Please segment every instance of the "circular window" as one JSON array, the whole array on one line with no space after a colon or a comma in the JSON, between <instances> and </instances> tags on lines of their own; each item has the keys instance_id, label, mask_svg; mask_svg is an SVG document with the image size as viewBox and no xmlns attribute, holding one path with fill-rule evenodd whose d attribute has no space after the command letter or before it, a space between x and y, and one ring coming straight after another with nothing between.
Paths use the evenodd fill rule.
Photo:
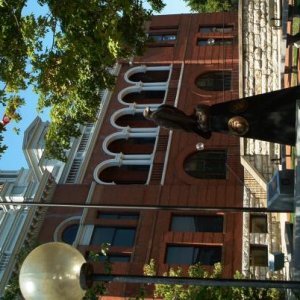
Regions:
<instances>
[{"instance_id":1,"label":"circular window","mask_svg":"<svg viewBox=\"0 0 300 300\"><path fill-rule=\"evenodd\" d=\"M65 228L62 234L62 241L68 244L72 245L76 237L79 226L79 224L74 224Z\"/></svg>"}]
</instances>

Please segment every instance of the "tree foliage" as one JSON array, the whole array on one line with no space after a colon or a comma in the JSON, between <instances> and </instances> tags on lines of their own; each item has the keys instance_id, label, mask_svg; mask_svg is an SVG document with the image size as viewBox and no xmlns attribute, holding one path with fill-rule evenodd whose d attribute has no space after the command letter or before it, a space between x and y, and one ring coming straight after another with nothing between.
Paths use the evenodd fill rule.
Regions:
<instances>
[{"instance_id":1,"label":"tree foliage","mask_svg":"<svg viewBox=\"0 0 300 300\"><path fill-rule=\"evenodd\" d=\"M3 298L1 299L6 300L11 300L22 299L21 295L21 291L19 285L19 277L17 273L18 273L21 268L23 262L29 253L33 250L34 246L24 245L23 246L17 254L15 260L16 258L16 263L15 268L19 271L13 275L10 279L8 284L5 288Z\"/></svg>"},{"instance_id":2,"label":"tree foliage","mask_svg":"<svg viewBox=\"0 0 300 300\"><path fill-rule=\"evenodd\" d=\"M166 300L188 300L192 299L197 300L216 300L214 299L223 300L232 299L255 300L261 299L266 300L276 300L283 299L282 294L278 289L248 288L206 286L196 286L190 285L188 286L178 285L156 284L154 290L154 296ZM213 278L217 279L222 277L222 267L220 263L215 264L212 272L207 272L199 262L197 264L190 266L188 270L188 275L193 278ZM152 258L149 264L144 265L144 274L150 276L155 276L156 274L155 262ZM163 276L181 277L185 275L181 267L175 268L170 268L169 272L163 274ZM235 272L234 279L245 279L246 277L239 272Z\"/></svg>"},{"instance_id":3,"label":"tree foliage","mask_svg":"<svg viewBox=\"0 0 300 300\"><path fill-rule=\"evenodd\" d=\"M203 12L208 13L217 12L228 11L233 10L237 8L238 2L237 0L184 0L191 9L192 11L197 12Z\"/></svg>"},{"instance_id":4,"label":"tree foliage","mask_svg":"<svg viewBox=\"0 0 300 300\"><path fill-rule=\"evenodd\" d=\"M158 11L162 9L164 5L161 0L147 0L153 10L144 9L142 0L91 0L79 1L57 0L36 0L38 5L46 7L48 13L43 15L25 14L27 0L0 0L0 102L5 108L6 112L13 120L18 121L21 117L17 112L18 108L26 102L20 96L20 91L24 90L31 86L39 97L38 110L42 111L46 106L51 108L50 116L51 122L46 138L46 155L66 161L66 152L70 147L71 138L80 136L79 125L95 121L100 102L100 91L106 88L110 89L114 85L115 79L110 70L119 59L126 59L142 53L147 38L144 29L144 23L151 16L152 10ZM0 136L0 152L4 150L1 140ZM4 131L0 127L0 134Z\"/></svg>"},{"instance_id":5,"label":"tree foliage","mask_svg":"<svg viewBox=\"0 0 300 300\"><path fill-rule=\"evenodd\" d=\"M110 248L111 245L108 243L102 243L100 247L100 251L98 252L92 252L94 251L89 252L88 259L90 261L99 261L100 256L104 256L104 273L107 274L111 274L112 270L112 264L110 260L109 259L108 255ZM105 295L107 292L107 282L95 282L92 287L87 290L83 300L98 300L100 296Z\"/></svg>"}]
</instances>

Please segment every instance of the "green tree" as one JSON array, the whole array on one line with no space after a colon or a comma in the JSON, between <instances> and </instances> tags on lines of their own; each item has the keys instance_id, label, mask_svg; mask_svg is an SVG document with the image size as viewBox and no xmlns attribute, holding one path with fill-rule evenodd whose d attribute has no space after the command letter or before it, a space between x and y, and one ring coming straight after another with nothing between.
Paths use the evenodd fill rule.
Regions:
<instances>
[{"instance_id":1,"label":"green tree","mask_svg":"<svg viewBox=\"0 0 300 300\"><path fill-rule=\"evenodd\" d=\"M18 272L14 274L13 275L9 281L8 285L6 286L4 291L3 300L11 300L22 299L19 285L19 281ZM34 246L24 245L20 250L16 256L16 263L15 268L19 271L21 268L23 262L29 253L33 250Z\"/></svg>"},{"instance_id":2,"label":"green tree","mask_svg":"<svg viewBox=\"0 0 300 300\"><path fill-rule=\"evenodd\" d=\"M238 1L236 0L184 0L191 9L192 11L197 12L208 12L206 13L217 12L228 11L232 10L237 9Z\"/></svg>"},{"instance_id":3,"label":"green tree","mask_svg":"<svg viewBox=\"0 0 300 300\"><path fill-rule=\"evenodd\" d=\"M154 288L154 296L166 300L188 300L192 299L197 300L216 300L214 299L223 300L231 299L256 300L260 299L267 300L275 300L284 299L282 294L279 290L275 289L242 288L228 287L192 286L156 284ZM212 272L206 271L200 263L188 267L188 275L193 278L222 278L222 267L220 263L215 264ZM152 258L149 264L144 265L144 274L150 276L155 276L156 274L155 262ZM172 268L162 276L170 276L179 277L184 276L183 271L179 266L177 269ZM239 279L243 279L246 277L237 271L234 278Z\"/></svg>"},{"instance_id":4,"label":"green tree","mask_svg":"<svg viewBox=\"0 0 300 300\"><path fill-rule=\"evenodd\" d=\"M142 0L91 0L79 1L57 0L37 0L36 4L47 8L48 13L44 15L25 14L24 10L28 0L0 0L0 103L4 106L6 114L14 121L18 121L21 117L17 112L18 108L26 102L20 96L20 91L32 87L39 97L38 110L42 111L46 106L51 108L50 118L51 122L46 138L46 156L66 160L66 152L70 147L71 139L80 135L79 125L95 121L100 102L100 90L113 87L115 79L110 70L119 59L126 59L141 54L144 48L147 37L144 30L145 21L149 19L153 11L160 11L164 5L162 0L147 0L153 10L144 9ZM5 146L1 143L4 129L0 127L0 153L5 150ZM51 41L50 46L48 41L50 36Z\"/></svg>"},{"instance_id":5,"label":"green tree","mask_svg":"<svg viewBox=\"0 0 300 300\"><path fill-rule=\"evenodd\" d=\"M107 274L111 274L112 268L112 264L110 260L109 259L108 255L110 248L110 244L108 243L104 243L100 245L100 250L99 252L95 252L91 251L89 254L88 259L90 261L99 261L100 256L104 256L104 273ZM95 282L92 287L88 289L83 299L84 300L98 300L100 296L105 295L107 292L107 282Z\"/></svg>"}]
</instances>

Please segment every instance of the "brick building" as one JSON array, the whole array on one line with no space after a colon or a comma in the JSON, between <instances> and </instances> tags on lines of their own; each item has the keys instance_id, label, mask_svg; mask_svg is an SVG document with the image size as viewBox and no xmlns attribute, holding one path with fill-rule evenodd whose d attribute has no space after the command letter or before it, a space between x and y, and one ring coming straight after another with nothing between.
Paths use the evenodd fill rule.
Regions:
<instances>
[{"instance_id":1,"label":"brick building","mask_svg":"<svg viewBox=\"0 0 300 300\"><path fill-rule=\"evenodd\" d=\"M141 114L146 106L155 108L162 104L174 105L188 114L192 114L197 104L212 104L238 98L238 87L239 69L237 13L216 13L155 16L148 25L149 45L143 56L134 58L128 62L119 62L114 71L118 78L114 91L104 91L98 120L86 133L85 139L89 139L88 147L78 143L73 160L58 183L51 201L55 203L85 203L119 205L211 206L215 207L234 206L241 207L243 202L243 169L239 161L239 138L215 133L208 141L196 135L178 131L170 132L144 119ZM56 240L71 243L86 255L90 251L97 251L103 241L111 244L109 256L113 263L113 273L142 274L143 267L152 257L157 262L159 275L174 265L188 266L199 261L208 266L220 261L224 267L224 276L231 277L235 271L241 269L242 253L242 215L231 213L196 213L191 210L183 213L164 211L113 209L108 210L86 209L66 209L50 208L47 213L38 239L40 243ZM118 284L109 294L116 297L128 296L134 292L130 285ZM196 151L195 145L202 141L205 145L204 151ZM103 262L95 262L95 270L102 270ZM73 181L67 180L71 176Z\"/></svg>"}]
</instances>

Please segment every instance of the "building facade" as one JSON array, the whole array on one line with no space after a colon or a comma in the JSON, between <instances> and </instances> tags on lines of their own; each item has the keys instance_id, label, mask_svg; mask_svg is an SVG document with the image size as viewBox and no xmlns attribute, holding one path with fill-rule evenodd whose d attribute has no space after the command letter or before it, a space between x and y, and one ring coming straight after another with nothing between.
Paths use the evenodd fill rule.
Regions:
<instances>
[{"instance_id":1,"label":"building facade","mask_svg":"<svg viewBox=\"0 0 300 300\"><path fill-rule=\"evenodd\" d=\"M24 255L34 247L36 239L45 215L46 210L40 207L28 207L17 205L25 201L32 202L39 202L48 201L52 196L55 178L53 177L59 169L63 167L63 164L58 162L52 163L42 158L44 135L48 124L37 117L27 129L24 134L23 144L23 148L25 156L29 165L29 169L22 168L18 171L0 170L0 183L1 187L0 194L0 230L1 234L0 239L0 297L3 296L5 288L8 284L12 276L18 272L18 266L22 255Z\"/></svg>"},{"instance_id":2,"label":"building facade","mask_svg":"<svg viewBox=\"0 0 300 300\"><path fill-rule=\"evenodd\" d=\"M241 270L242 258L242 214L186 210L182 212L165 210L129 209L125 206L143 206L221 207L241 207L243 203L243 171L239 156L240 146L238 137L215 134L207 141L194 134L163 129L144 119L142 113L147 106L154 109L163 103L174 106L191 115L198 104L212 104L238 98L238 87L239 69L237 13L217 13L155 16L148 25L149 43L144 55L118 64L114 71L118 78L114 91L104 91L98 119L90 133L91 138L84 157L77 164L82 173L71 182L59 180L51 201L55 203L88 203L123 207L96 209L54 208L48 209L37 242L64 241L74 245L86 256L92 251L98 252L102 243L110 243L109 257L113 264L113 273L124 274L142 274L144 264L154 257L160 275L171 266L181 266L185 268L199 261L209 268L216 262L222 262L225 277L232 277L236 270ZM112 299L134 295L136 288L128 284L117 284L108 292ZM101 259L94 263L96 271L104 270ZM197 143L204 143L204 150L196 151Z\"/></svg>"},{"instance_id":3,"label":"building facade","mask_svg":"<svg viewBox=\"0 0 300 300\"><path fill-rule=\"evenodd\" d=\"M159 276L171 267L180 266L185 270L191 265L199 261L209 270L215 262L222 262L224 277L231 278L237 269L254 278L288 278L289 271L286 263L284 268L273 272L269 267L270 253L283 253L290 258L284 242L285 234L284 228L288 215L273 213L223 213L222 207L267 207L267 183L278 168L280 145L249 139L243 139L214 133L208 141L194 134L177 131L168 131L143 118L142 112L147 106L154 110L162 104L174 106L191 115L199 103L209 105L273 90L280 88L280 50L280 35L277 28L267 23L271 8L265 0L260 2L266 13L258 19L260 7L248 5L248 0L241 6L239 22L237 13L196 14L156 16L146 25L150 40L143 56L120 62L111 71L116 77L116 85L112 91L103 91L96 122L81 127L82 136L73 141L66 163L45 159L44 154L44 137L48 124L36 118L25 132L23 148L30 170L0 171L0 202L20 202L25 201L99 205L98 209L21 207L2 205L0 212L0 297L11 275L17 273L17 258L19 252L48 241L63 241L76 247L89 259L90 252L99 252L102 243L110 243L108 258L112 263L112 273L136 275L143 275L143 266L154 258ZM107 299L122 299L137 295L139 287L128 284L110 284ZM101 272L105 269L102 256L94 264L95 270ZM195 207L209 207L220 208L219 212L206 210L196 211ZM197 150L196 145L202 143L205 149ZM172 209L167 207L179 207L184 209ZM263 52L265 42L268 50Z\"/></svg>"}]
</instances>

